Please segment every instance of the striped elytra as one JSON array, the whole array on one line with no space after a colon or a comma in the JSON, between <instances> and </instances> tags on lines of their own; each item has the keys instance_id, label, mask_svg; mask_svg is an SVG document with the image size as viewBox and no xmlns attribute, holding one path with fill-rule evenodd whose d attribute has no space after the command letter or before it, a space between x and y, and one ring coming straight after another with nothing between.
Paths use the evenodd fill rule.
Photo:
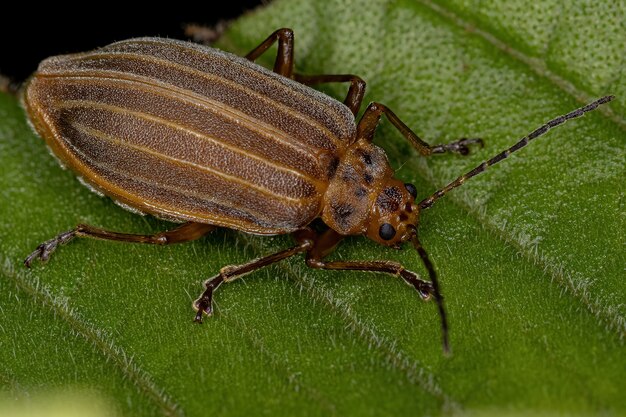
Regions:
<instances>
[{"instance_id":1,"label":"striped elytra","mask_svg":"<svg viewBox=\"0 0 626 417\"><path fill-rule=\"evenodd\" d=\"M33 125L58 157L93 187L127 206L171 220L203 222L259 234L287 233L304 226L320 215L322 199L332 172L331 166L345 151L355 134L354 117L346 106L327 96L290 79L276 74L246 59L201 45L161 38L140 38L115 43L92 52L54 57L43 61L27 86L24 101Z\"/></svg>"},{"instance_id":2,"label":"striped elytra","mask_svg":"<svg viewBox=\"0 0 626 417\"><path fill-rule=\"evenodd\" d=\"M24 90L24 104L31 123L62 163L73 169L92 190L108 195L125 208L184 223L176 228L151 235L126 234L81 224L39 245L23 262L29 267L36 258L45 262L58 247L77 237L163 245L195 240L221 226L257 234L292 234L296 246L238 265L227 266L205 282L205 291L194 303L196 323L212 313L213 292L222 284L296 254L305 254L307 266L318 269L371 271L400 277L424 299L435 298L440 316L444 351L448 350L447 320L435 269L417 235L419 215L445 194L509 156L554 127L581 116L614 98L609 95L551 121L419 202L417 188L396 178L383 149L372 144L379 120L385 116L423 157L452 151L466 156L471 145L483 144L480 139L462 139L448 144L430 145L421 139L384 104L370 102L359 121L355 121L363 100L366 82L352 74L305 75L294 72L294 38L291 29L279 29L243 58L205 46L167 39L141 38L118 42L91 52L53 57L42 62ZM431 281L426 281L396 262L370 260L326 261L344 237L361 234L382 245L399 249L404 242L412 243L425 266ZM343 104L308 86L330 82L342 82L350 85ZM253 62L274 43L279 44L273 72ZM318 217L328 228L309 226Z\"/></svg>"}]
</instances>

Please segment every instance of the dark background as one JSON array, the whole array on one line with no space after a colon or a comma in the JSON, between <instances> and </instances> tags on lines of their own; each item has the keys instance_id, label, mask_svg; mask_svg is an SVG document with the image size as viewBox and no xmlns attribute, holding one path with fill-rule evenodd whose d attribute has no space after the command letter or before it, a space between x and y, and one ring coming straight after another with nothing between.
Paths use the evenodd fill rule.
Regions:
<instances>
[{"instance_id":1,"label":"dark background","mask_svg":"<svg viewBox=\"0 0 626 417\"><path fill-rule=\"evenodd\" d=\"M87 51L116 41L139 36L160 36L181 39L188 39L183 30L185 24L194 23L209 26L213 26L222 20L230 20L270 0L203 0L203 2L175 2L160 6L152 5L145 9L130 10L122 4L95 2L81 9L76 6L58 6L45 10L29 2L22 0L23 4L11 9L11 13L5 13L0 9L0 74L5 75L15 82L22 81L35 71L39 62L49 56L66 53Z\"/></svg>"}]
</instances>

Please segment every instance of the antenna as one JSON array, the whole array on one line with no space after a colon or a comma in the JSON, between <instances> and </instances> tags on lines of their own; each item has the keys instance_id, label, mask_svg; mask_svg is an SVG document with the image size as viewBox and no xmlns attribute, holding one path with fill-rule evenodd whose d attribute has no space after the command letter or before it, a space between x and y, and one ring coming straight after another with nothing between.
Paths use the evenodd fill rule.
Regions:
<instances>
[{"instance_id":1,"label":"antenna","mask_svg":"<svg viewBox=\"0 0 626 417\"><path fill-rule=\"evenodd\" d=\"M453 189L461 185L471 178L483 172L489 167L508 157L514 152L526 146L532 140L546 133L551 129L560 125L571 119L578 118L615 98L613 95L607 95L571 112L553 119L536 129L509 148L486 161L476 167L458 178L419 203L420 209L425 209L431 207L435 201L442 197Z\"/></svg>"},{"instance_id":2,"label":"antenna","mask_svg":"<svg viewBox=\"0 0 626 417\"><path fill-rule=\"evenodd\" d=\"M411 240L421 259L428 272L431 282L433 288L434 298L437 305L441 321L442 337L442 342L444 354L448 355L450 354L449 341L447 317L443 302L443 297L440 292L437 275L433 265L429 258L427 253L421 244L417 237L417 232L412 236Z\"/></svg>"}]
</instances>

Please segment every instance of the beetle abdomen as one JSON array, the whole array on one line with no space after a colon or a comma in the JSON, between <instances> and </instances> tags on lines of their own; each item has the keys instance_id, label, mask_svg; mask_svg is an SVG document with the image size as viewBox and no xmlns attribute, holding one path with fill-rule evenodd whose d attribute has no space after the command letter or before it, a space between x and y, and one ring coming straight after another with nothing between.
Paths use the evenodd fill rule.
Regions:
<instances>
[{"instance_id":1,"label":"beetle abdomen","mask_svg":"<svg viewBox=\"0 0 626 417\"><path fill-rule=\"evenodd\" d=\"M58 157L97 189L131 207L166 218L210 223L260 234L286 233L307 224L320 213L321 196L326 190L331 165L343 152L355 133L354 119L349 109L333 99L239 57L199 45L156 38L142 38L116 43L90 53L53 57L43 62L26 89L25 102L31 121Z\"/></svg>"}]
</instances>

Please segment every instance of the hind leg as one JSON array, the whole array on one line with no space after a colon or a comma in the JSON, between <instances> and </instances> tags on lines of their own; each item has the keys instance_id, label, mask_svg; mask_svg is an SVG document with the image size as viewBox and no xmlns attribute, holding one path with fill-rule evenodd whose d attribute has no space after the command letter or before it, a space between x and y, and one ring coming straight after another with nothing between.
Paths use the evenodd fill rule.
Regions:
<instances>
[{"instance_id":1,"label":"hind leg","mask_svg":"<svg viewBox=\"0 0 626 417\"><path fill-rule=\"evenodd\" d=\"M56 250L59 245L67 243L76 237L84 237L105 240L163 245L190 241L198 239L216 228L216 226L207 224L187 222L171 230L151 235L143 235L114 232L88 225L81 224L71 230L61 233L54 238L39 245L24 261L25 266L30 268L31 264L36 258L43 262L47 261L52 253Z\"/></svg>"}]
</instances>

